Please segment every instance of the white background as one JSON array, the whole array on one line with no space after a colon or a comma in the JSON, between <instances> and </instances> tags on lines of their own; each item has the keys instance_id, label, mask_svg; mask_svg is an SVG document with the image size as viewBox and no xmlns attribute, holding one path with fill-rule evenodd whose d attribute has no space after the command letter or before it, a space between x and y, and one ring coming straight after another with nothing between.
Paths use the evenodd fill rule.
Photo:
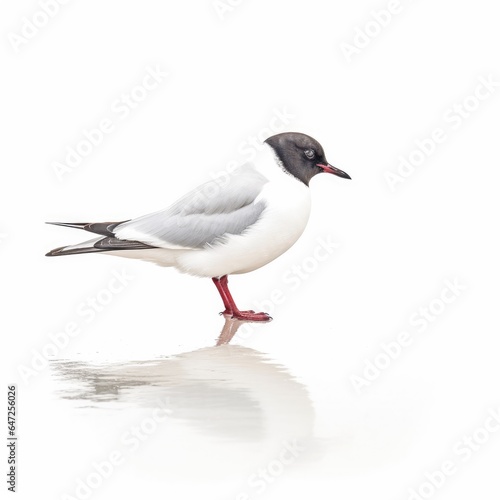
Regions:
<instances>
[{"instance_id":1,"label":"white background","mask_svg":"<svg viewBox=\"0 0 500 500\"><path fill-rule=\"evenodd\" d=\"M170 415L88 498L228 498L274 498L405 499L420 488L420 497L450 499L497 498L500 433L480 431L491 411L499 411L498 245L499 85L473 98L482 79L500 83L498 13L492 1L403 1L382 29L372 14L395 4L381 1L334 2L245 0L219 13L210 0L175 2L71 1L21 43L23 26L42 10L38 2L25 0L3 5L1 18L2 92L1 274L4 383L19 384L19 498L74 498L78 478L85 479L113 450L121 449L120 436L151 418L154 398L168 392ZM282 303L269 307L275 321L256 327L223 348L210 349L222 328L221 302L210 280L201 280L141 262L91 255L49 259L43 256L50 249L86 238L79 231L43 225L48 220L81 221L123 220L160 209L231 163L247 161L248 137L271 135L270 125L310 134L321 142L331 163L351 174L353 181L320 175L312 181L313 208L308 228L295 247L260 271L230 279L239 305L258 307L276 288L283 293ZM53 167L106 117L115 127L78 166L58 179ZM438 127L447 138L392 190L386 177ZM150 66L169 73L143 100L124 118L116 110L116 101L140 84ZM116 271L134 277L89 323L78 312L85 302L105 289ZM381 347L406 331L413 340L358 392L351 377L363 377L367 361L386 360ZM73 321L81 331L52 357L52 366L21 373L48 344ZM95 370L116 368L109 402L92 393L100 379ZM303 450L290 465L276 465L285 440L299 440ZM456 466L440 488L422 486L447 460ZM321 238L339 243L332 255L321 263L310 260ZM438 302L447 279L465 287L450 305ZM432 302L437 312L419 334L414 315ZM253 474L270 467L275 473L261 490L247 483ZM284 278L297 264L310 270L294 289ZM471 443L470 458L460 441L473 434L485 444ZM67 399L82 387L90 399ZM287 112L289 123L273 121L278 112ZM343 43L359 45L349 59ZM454 105L470 108L459 121ZM132 365L132 360L150 360L152 366ZM370 36L359 49L367 23ZM60 359L82 362L78 365L61 365ZM61 377L61 366L69 366L69 376ZM212 421L218 430L201 429ZM250 398L250 410L239 399Z\"/></svg>"}]
</instances>

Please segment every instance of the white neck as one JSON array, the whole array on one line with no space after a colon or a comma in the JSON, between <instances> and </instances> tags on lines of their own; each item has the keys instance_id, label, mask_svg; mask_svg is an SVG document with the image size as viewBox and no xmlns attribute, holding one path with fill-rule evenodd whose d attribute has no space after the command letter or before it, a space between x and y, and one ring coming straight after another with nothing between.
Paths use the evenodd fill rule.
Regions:
<instances>
[{"instance_id":1,"label":"white neck","mask_svg":"<svg viewBox=\"0 0 500 500\"><path fill-rule=\"evenodd\" d=\"M258 153L253 163L258 171L259 171L271 181L283 182L285 180L292 180L302 184L300 180L297 179L285 169L281 162L277 157L273 149L268 144L264 144L264 148Z\"/></svg>"}]
</instances>

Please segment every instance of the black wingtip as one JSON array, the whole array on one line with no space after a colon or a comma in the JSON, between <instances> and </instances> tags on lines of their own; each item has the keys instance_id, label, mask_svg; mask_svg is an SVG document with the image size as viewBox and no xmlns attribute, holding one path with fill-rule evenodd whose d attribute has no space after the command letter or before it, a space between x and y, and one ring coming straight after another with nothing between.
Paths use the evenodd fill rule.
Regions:
<instances>
[{"instance_id":1,"label":"black wingtip","mask_svg":"<svg viewBox=\"0 0 500 500\"><path fill-rule=\"evenodd\" d=\"M67 247L60 247L50 251L45 255L49 257L58 256L73 255L104 252L110 249L97 248L94 246L79 248L74 248L66 246Z\"/></svg>"},{"instance_id":2,"label":"black wingtip","mask_svg":"<svg viewBox=\"0 0 500 500\"><path fill-rule=\"evenodd\" d=\"M96 234L105 236L114 237L114 229L119 225L128 221L122 221L118 222L88 223L78 223L56 222L46 222L46 224L72 228L83 230Z\"/></svg>"},{"instance_id":3,"label":"black wingtip","mask_svg":"<svg viewBox=\"0 0 500 500\"><path fill-rule=\"evenodd\" d=\"M84 229L87 224L88 223L76 223L56 222L45 222L46 224L59 226L68 227L79 229Z\"/></svg>"},{"instance_id":4,"label":"black wingtip","mask_svg":"<svg viewBox=\"0 0 500 500\"><path fill-rule=\"evenodd\" d=\"M59 247L57 248L52 250L45 254L45 256L49 257L63 255L65 254L63 252L66 247Z\"/></svg>"}]
</instances>

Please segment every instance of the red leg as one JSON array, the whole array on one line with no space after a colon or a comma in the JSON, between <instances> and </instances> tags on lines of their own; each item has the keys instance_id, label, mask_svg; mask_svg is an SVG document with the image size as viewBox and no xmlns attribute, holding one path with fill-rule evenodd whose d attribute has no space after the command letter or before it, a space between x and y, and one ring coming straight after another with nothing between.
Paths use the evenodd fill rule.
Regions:
<instances>
[{"instance_id":1,"label":"red leg","mask_svg":"<svg viewBox=\"0 0 500 500\"><path fill-rule=\"evenodd\" d=\"M230 293L228 286L228 276L226 275L219 278L211 278L216 286L223 301L225 309L221 314L229 316L236 319L247 321L270 321L272 318L266 313L262 312L256 313L252 310L244 311L240 311L236 305Z\"/></svg>"}]
</instances>

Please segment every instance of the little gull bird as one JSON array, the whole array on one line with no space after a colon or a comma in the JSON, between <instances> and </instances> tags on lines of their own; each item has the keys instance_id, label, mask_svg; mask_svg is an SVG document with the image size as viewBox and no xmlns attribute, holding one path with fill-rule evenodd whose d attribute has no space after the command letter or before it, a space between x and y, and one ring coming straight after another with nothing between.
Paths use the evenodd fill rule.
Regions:
<instances>
[{"instance_id":1,"label":"little gull bird","mask_svg":"<svg viewBox=\"0 0 500 500\"><path fill-rule=\"evenodd\" d=\"M141 259L197 276L212 278L222 299L225 309L222 314L237 319L249 321L267 321L271 319L267 312L239 311L228 289L228 275L251 272L271 262L290 248L304 231L310 214L310 180L319 173L329 173L350 180L349 175L328 163L321 145L310 136L300 133L285 132L268 138L255 166L246 164L238 168L223 182L209 181L186 195L166 209L134 219L118 222L82 223L49 223L88 231L100 235L89 241L52 250L46 256L56 256L97 252L124 257Z\"/></svg>"}]
</instances>

